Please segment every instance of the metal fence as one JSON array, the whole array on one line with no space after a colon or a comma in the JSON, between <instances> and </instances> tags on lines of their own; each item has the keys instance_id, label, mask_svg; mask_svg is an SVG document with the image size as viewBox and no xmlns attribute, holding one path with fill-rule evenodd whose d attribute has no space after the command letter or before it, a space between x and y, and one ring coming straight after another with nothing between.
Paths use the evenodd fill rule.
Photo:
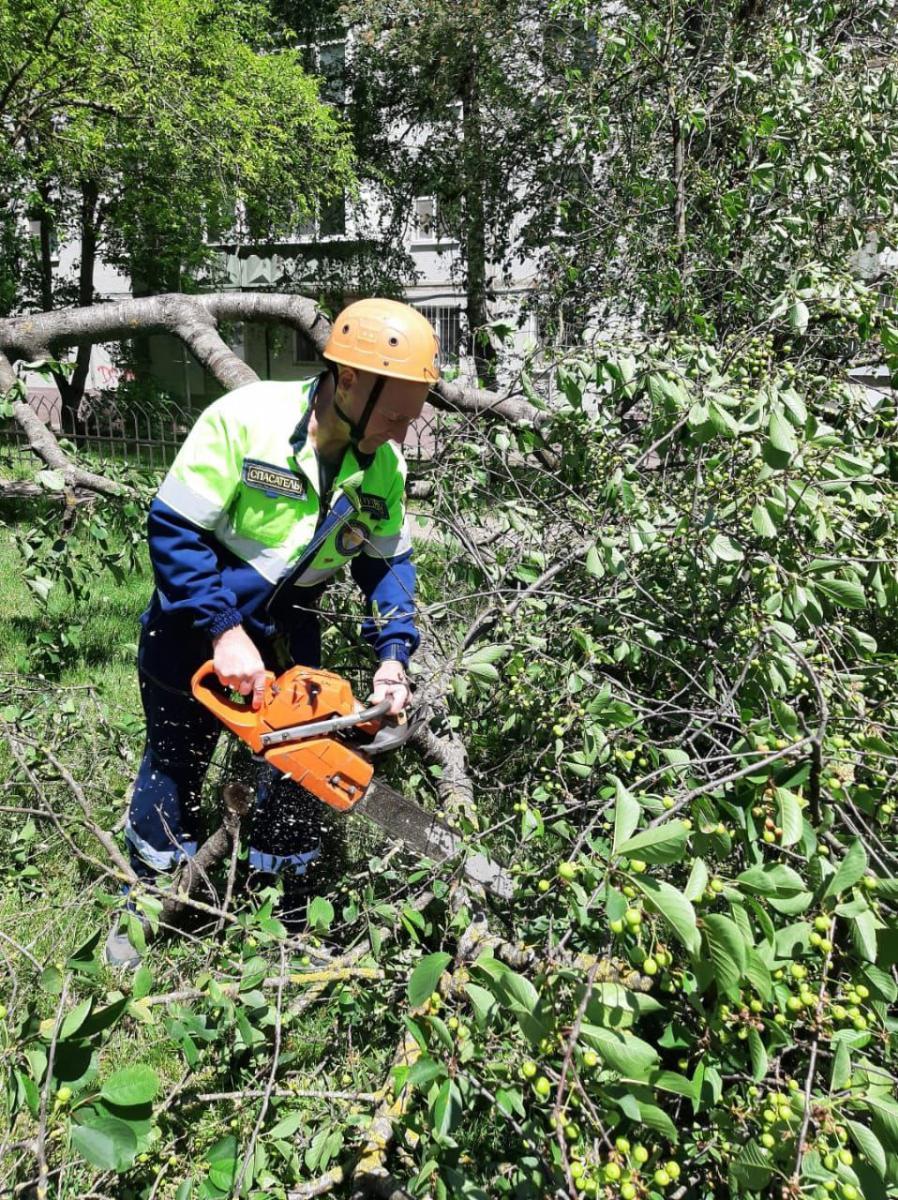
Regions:
<instances>
[{"instance_id":1,"label":"metal fence","mask_svg":"<svg viewBox=\"0 0 898 1200\"><path fill-rule=\"evenodd\" d=\"M76 414L63 408L58 392L32 392L28 399L31 407L57 437L72 445L77 455L83 455L99 468L106 464L121 464L161 473L170 466L200 410L187 410L167 401L164 408L149 412L120 408L114 396L86 397ZM427 464L436 457L442 433L443 415L428 405L421 417L410 429L404 447L405 456L411 466ZM36 462L24 431L13 419L0 420L0 451L32 467Z\"/></svg>"},{"instance_id":2,"label":"metal fence","mask_svg":"<svg viewBox=\"0 0 898 1200\"><path fill-rule=\"evenodd\" d=\"M76 413L63 407L59 394L48 390L29 393L28 402L38 417L61 439L73 445L77 453L84 455L99 465L106 463L125 464L148 470L164 470L171 464L197 415L166 400L165 406L151 412L122 407L111 395L85 397ZM0 423L0 445L7 453L33 461L26 435L16 421L10 419Z\"/></svg>"}]
</instances>

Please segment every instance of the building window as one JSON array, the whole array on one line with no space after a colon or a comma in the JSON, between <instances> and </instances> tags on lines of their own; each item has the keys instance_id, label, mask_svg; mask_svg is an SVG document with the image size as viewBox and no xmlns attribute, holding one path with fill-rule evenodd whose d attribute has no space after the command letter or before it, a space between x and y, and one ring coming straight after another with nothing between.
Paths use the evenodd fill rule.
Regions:
<instances>
[{"instance_id":1,"label":"building window","mask_svg":"<svg viewBox=\"0 0 898 1200\"><path fill-rule=\"evenodd\" d=\"M421 196L415 198L413 208L413 225L412 232L413 240L419 241L436 239L437 235L436 216L436 199L432 196Z\"/></svg>"},{"instance_id":2,"label":"building window","mask_svg":"<svg viewBox=\"0 0 898 1200\"><path fill-rule=\"evenodd\" d=\"M417 305L418 310L431 322L439 339L443 361L457 360L461 352L462 337L461 316L459 307L437 305Z\"/></svg>"}]
</instances>

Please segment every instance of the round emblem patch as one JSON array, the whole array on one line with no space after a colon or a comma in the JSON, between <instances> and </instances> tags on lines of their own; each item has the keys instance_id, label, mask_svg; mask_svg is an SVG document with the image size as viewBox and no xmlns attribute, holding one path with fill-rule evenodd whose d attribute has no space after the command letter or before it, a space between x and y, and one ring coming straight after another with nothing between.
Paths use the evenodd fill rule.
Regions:
<instances>
[{"instance_id":1,"label":"round emblem patch","mask_svg":"<svg viewBox=\"0 0 898 1200\"><path fill-rule=\"evenodd\" d=\"M337 534L335 542L338 553L344 557L352 557L360 552L369 535L368 529L362 524L355 522L351 522L341 528Z\"/></svg>"}]
</instances>

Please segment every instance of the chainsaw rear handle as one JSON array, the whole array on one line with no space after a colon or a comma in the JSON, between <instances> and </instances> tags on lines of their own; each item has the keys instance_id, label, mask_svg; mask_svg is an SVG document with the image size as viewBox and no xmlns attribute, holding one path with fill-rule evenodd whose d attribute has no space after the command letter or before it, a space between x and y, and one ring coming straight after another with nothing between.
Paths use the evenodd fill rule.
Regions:
<instances>
[{"instance_id":1,"label":"chainsaw rear handle","mask_svg":"<svg viewBox=\"0 0 898 1200\"><path fill-rule=\"evenodd\" d=\"M258 712L253 710L251 704L241 704L218 691L214 691L204 683L210 676L215 675L213 660L208 660L194 674L191 681L192 695L228 727L239 733L243 730L247 732L256 730L259 722ZM263 705L271 699L273 685L276 679L275 673L266 670Z\"/></svg>"},{"instance_id":2,"label":"chainsaw rear handle","mask_svg":"<svg viewBox=\"0 0 898 1200\"><path fill-rule=\"evenodd\" d=\"M370 707L351 714L334 716L320 721L305 723L260 735L262 744L266 748L299 738L325 736L335 731L350 728L376 720L386 715L392 703L389 697Z\"/></svg>"}]
</instances>

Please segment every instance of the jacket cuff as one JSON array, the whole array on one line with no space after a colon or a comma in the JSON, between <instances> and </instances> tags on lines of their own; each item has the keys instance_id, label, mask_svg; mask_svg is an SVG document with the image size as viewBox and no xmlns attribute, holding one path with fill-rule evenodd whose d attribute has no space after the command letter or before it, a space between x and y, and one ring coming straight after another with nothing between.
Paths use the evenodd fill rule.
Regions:
<instances>
[{"instance_id":1,"label":"jacket cuff","mask_svg":"<svg viewBox=\"0 0 898 1200\"><path fill-rule=\"evenodd\" d=\"M405 667L409 663L411 652L408 642L404 640L395 640L386 643L377 648L378 657L381 662L388 661L398 661Z\"/></svg>"},{"instance_id":2,"label":"jacket cuff","mask_svg":"<svg viewBox=\"0 0 898 1200\"><path fill-rule=\"evenodd\" d=\"M232 608L228 608L218 613L212 620L207 627L210 637L215 638L229 629L241 624L243 619L239 610Z\"/></svg>"}]
</instances>

